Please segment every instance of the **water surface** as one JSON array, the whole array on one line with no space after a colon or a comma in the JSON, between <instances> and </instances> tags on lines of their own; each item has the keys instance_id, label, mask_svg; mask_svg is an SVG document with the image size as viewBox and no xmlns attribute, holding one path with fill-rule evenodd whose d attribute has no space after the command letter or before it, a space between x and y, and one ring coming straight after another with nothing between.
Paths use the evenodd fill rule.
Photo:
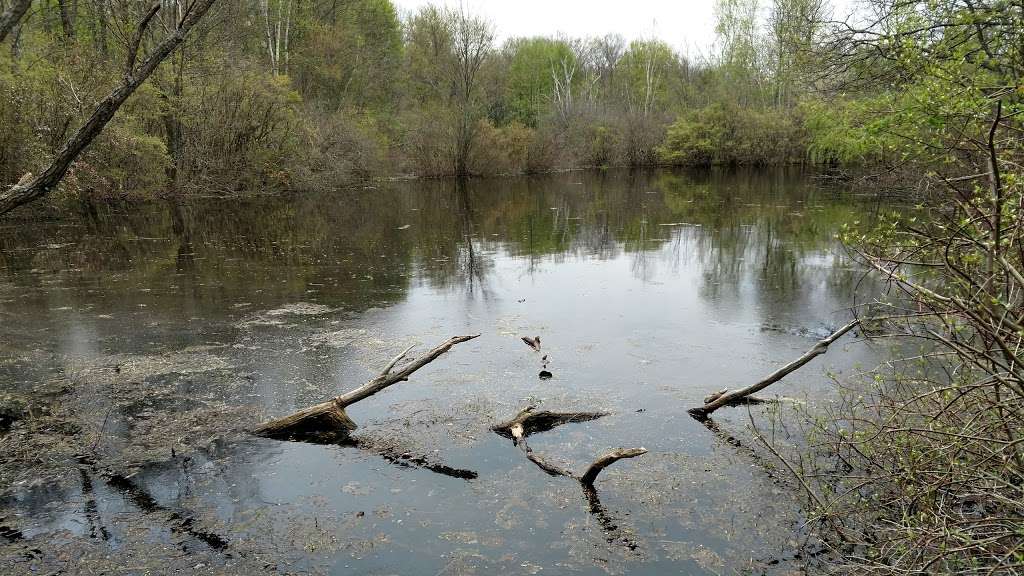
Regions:
<instances>
[{"instance_id":1,"label":"water surface","mask_svg":"<svg viewBox=\"0 0 1024 576\"><path fill-rule=\"evenodd\" d=\"M0 223L0 387L10 393L42 397L72 430L45 430L68 446L40 456L37 469L7 470L1 524L7 530L0 558L5 573L202 566L202 570L348 574L652 574L791 573L812 559L817 546L807 538L798 497L757 459L723 438L747 433L747 409L724 409L715 418L724 435L716 436L685 413L712 390L746 385L795 357L849 318L849 305L871 292L833 237L843 223L870 218L875 206L789 173L576 172L544 177L456 182L396 182L363 189L247 199L207 199L88 209L60 220ZM252 438L246 428L361 384L408 344L424 350L454 335L482 333L403 383L348 409L360 427L353 445L317 445ZM608 468L597 483L601 502L587 501L575 481L546 475L489 427L533 403L549 410L604 410L611 416L530 437L533 449L577 471L609 448L643 446L651 452ZM827 403L830 385L824 371L844 372L875 361L874 351L851 338L769 391L793 399ZM539 380L540 358L519 339L540 334L554 379Z\"/></svg>"}]
</instances>

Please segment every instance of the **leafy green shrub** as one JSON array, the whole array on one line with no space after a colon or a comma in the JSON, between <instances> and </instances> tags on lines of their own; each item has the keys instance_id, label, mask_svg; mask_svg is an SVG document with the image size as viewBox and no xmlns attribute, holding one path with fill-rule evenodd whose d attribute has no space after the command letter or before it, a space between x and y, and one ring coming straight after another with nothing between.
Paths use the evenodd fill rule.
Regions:
<instances>
[{"instance_id":1,"label":"leafy green shrub","mask_svg":"<svg viewBox=\"0 0 1024 576\"><path fill-rule=\"evenodd\" d=\"M882 124L889 121L873 110L882 103L874 99L841 99L830 102L808 101L800 104L809 138L808 153L811 162L853 165L866 164L882 161L894 147L891 138L885 134Z\"/></svg>"},{"instance_id":2,"label":"leafy green shrub","mask_svg":"<svg viewBox=\"0 0 1024 576\"><path fill-rule=\"evenodd\" d=\"M720 103L715 103L698 110L692 110L679 116L667 130L664 142L657 148L658 158L662 163L674 165L705 165L722 164L763 165L802 162L805 158L807 143L801 123L789 111L745 109Z\"/></svg>"}]
</instances>

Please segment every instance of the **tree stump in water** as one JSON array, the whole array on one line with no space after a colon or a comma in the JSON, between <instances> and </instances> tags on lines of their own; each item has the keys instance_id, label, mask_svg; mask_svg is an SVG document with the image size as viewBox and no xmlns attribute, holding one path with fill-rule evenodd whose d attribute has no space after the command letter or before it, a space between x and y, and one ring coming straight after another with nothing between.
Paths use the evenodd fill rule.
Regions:
<instances>
[{"instance_id":1,"label":"tree stump in water","mask_svg":"<svg viewBox=\"0 0 1024 576\"><path fill-rule=\"evenodd\" d=\"M355 389L325 402L298 411L290 415L264 423L253 431L254 434L265 437L281 439L334 439L346 435L358 427L345 412L346 407L375 394L394 384L407 380L416 371L438 358L457 344L471 340L479 336L475 335L454 337L434 348L423 357L413 360L397 371L391 372L412 348L411 346L390 361L378 376Z\"/></svg>"}]
</instances>

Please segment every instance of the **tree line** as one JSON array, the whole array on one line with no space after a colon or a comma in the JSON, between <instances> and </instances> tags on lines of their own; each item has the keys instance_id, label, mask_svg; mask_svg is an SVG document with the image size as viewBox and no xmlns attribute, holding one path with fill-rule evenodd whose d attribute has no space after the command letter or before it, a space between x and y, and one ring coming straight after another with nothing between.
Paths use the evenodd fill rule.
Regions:
<instances>
[{"instance_id":1,"label":"tree line","mask_svg":"<svg viewBox=\"0 0 1024 576\"><path fill-rule=\"evenodd\" d=\"M808 119L821 112L808 104L812 89L810 47L825 31L826 0L772 0L767 21L757 0L719 0L716 7L718 42L712 53L695 59L656 39L533 37L496 42L496 25L466 11L431 5L400 16L390 0L249 0L231 3L209 3L209 13L124 104L103 132L68 168L59 190L72 195L122 196L194 191L223 193L333 185L380 175L460 176L539 172L572 167L613 166L801 163L815 161ZM161 0L154 5L134 0L2 0L6 45L0 54L0 182L9 185L53 161L107 93L125 78L125 63L136 52L148 55L200 2ZM151 7L158 6L151 22L142 23Z\"/></svg>"}]
</instances>

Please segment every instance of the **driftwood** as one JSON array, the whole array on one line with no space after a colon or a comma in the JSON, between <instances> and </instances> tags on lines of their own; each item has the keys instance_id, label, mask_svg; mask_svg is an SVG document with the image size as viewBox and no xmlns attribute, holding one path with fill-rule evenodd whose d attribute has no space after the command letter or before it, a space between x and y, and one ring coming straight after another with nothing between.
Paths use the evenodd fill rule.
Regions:
<instances>
[{"instance_id":1,"label":"driftwood","mask_svg":"<svg viewBox=\"0 0 1024 576\"><path fill-rule=\"evenodd\" d=\"M534 411L537 406L528 406L511 419L493 426L491 430L503 436L515 440L514 427L519 426L522 430L522 435L524 436L547 431L564 424L574 422L584 422L594 420L610 414L606 412L566 412Z\"/></svg>"},{"instance_id":2,"label":"driftwood","mask_svg":"<svg viewBox=\"0 0 1024 576\"><path fill-rule=\"evenodd\" d=\"M753 394L781 380L786 376L800 368L816 357L826 352L829 346L846 333L858 325L860 321L854 320L820 341L800 357L779 369L755 384L732 392L725 390L707 397L703 406L691 409L687 412L697 419L705 419L713 412L722 406L742 403ZM746 400L748 404L751 400Z\"/></svg>"},{"instance_id":3,"label":"driftwood","mask_svg":"<svg viewBox=\"0 0 1024 576\"><path fill-rule=\"evenodd\" d=\"M598 475L603 469L619 460L623 459L636 457L647 453L646 448L640 447L641 448L616 449L604 454L597 458L579 478L580 482L586 486L592 486Z\"/></svg>"},{"instance_id":4,"label":"driftwood","mask_svg":"<svg viewBox=\"0 0 1024 576\"><path fill-rule=\"evenodd\" d=\"M405 381L416 371L435 360L457 344L471 340L479 336L475 335L454 337L436 347L422 357L411 361L398 370L391 372L412 348L410 347L391 360L378 376L355 389L325 402L303 409L292 414L263 424L253 431L255 435L280 439L311 438L331 439L344 436L358 427L346 414L345 408L379 392L394 384Z\"/></svg>"},{"instance_id":5,"label":"driftwood","mask_svg":"<svg viewBox=\"0 0 1024 576\"><path fill-rule=\"evenodd\" d=\"M621 459L637 457L647 452L646 448L616 449L600 456L580 475L574 474L571 470L549 461L531 449L526 440L529 435L550 430L558 426L569 423L591 421L609 414L605 412L552 412L544 411L534 412L534 406L529 406L511 419L493 426L492 430L498 434L512 439L514 444L520 448L526 457L543 471L552 476L564 476L579 481L584 498L588 505L588 510L598 521L609 543L625 545L629 550L635 550L640 544L619 528L616 522L601 503L594 482L601 471L608 466Z\"/></svg>"},{"instance_id":6,"label":"driftwood","mask_svg":"<svg viewBox=\"0 0 1024 576\"><path fill-rule=\"evenodd\" d=\"M550 462L534 452L527 444L526 437L534 433L547 431L566 423L590 421L609 414L605 412L534 412L534 406L529 406L511 419L494 426L491 429L500 435L511 438L516 446L520 447L528 459L548 474L554 476L564 476L578 480L585 487L591 487L601 471L608 466L621 459L637 457L648 452L645 448L617 449L600 456L580 475L558 465Z\"/></svg>"}]
</instances>

